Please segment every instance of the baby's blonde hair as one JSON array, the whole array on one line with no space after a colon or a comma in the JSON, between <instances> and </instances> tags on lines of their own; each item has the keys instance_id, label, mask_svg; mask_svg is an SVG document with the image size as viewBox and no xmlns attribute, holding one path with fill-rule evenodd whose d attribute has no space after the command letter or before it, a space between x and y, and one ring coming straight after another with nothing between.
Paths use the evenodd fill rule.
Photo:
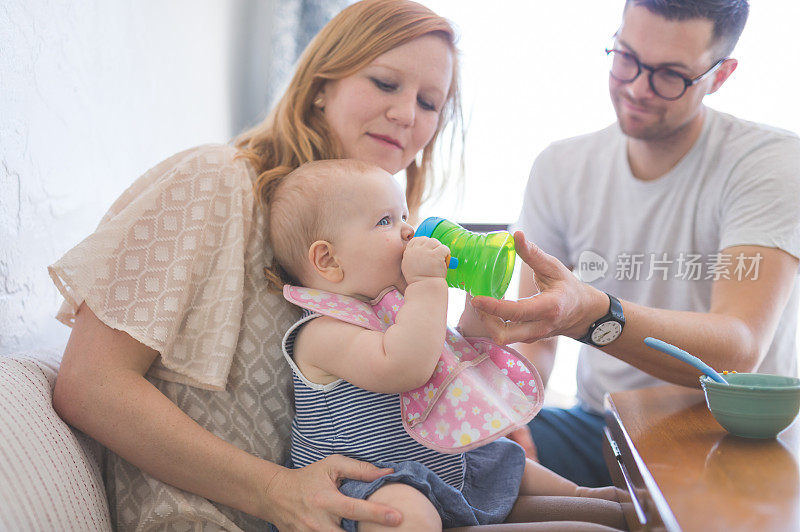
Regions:
<instances>
[{"instance_id":1,"label":"baby's blonde hair","mask_svg":"<svg viewBox=\"0 0 800 532\"><path fill-rule=\"evenodd\" d=\"M349 196L343 193L340 183L356 174L377 170L376 166L351 158L307 162L285 176L269 192L265 197L269 216L268 237L274 256L272 265L264 270L272 291L281 291L284 284L302 284L308 261L308 252L311 244L319 240L331 241L335 239L343 213L347 210L346 200Z\"/></svg>"}]
</instances>

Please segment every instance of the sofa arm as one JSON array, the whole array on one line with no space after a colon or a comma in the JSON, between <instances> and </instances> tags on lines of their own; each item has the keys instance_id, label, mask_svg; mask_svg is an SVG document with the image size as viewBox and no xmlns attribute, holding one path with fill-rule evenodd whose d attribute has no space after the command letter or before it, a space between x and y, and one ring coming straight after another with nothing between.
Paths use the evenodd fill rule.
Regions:
<instances>
[{"instance_id":1,"label":"sofa arm","mask_svg":"<svg viewBox=\"0 0 800 532\"><path fill-rule=\"evenodd\" d=\"M0 530L112 530L100 466L100 446L78 431L72 429L58 417L52 406L52 392L59 364L59 358L53 354L38 353L0 356L0 502Z\"/></svg>"}]
</instances>

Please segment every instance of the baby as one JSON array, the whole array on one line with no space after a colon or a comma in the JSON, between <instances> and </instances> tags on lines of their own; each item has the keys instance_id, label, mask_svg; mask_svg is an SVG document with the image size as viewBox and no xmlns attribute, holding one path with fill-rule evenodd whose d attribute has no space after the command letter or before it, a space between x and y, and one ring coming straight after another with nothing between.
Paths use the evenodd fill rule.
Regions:
<instances>
[{"instance_id":1,"label":"baby","mask_svg":"<svg viewBox=\"0 0 800 532\"><path fill-rule=\"evenodd\" d=\"M445 340L448 291L445 279L449 249L434 239L415 236L402 190L389 173L355 159L309 162L286 176L267 198L269 217L269 236L277 265L273 267L271 280L307 287L302 297L316 300L336 293L340 299L374 303L397 289L398 309L393 323L381 332L336 317L336 312L323 315L308 310L284 337L284 354L293 371L296 413L292 428L292 466L301 468L336 452L395 471L372 482L344 479L339 489L347 496L377 501L397 508L404 517L400 530L426 530L505 522L518 498L533 495L596 497L598 511L624 524L613 490L582 488L528 459L518 445L504 438L463 453L447 454L418 444L403 428L399 394L425 385L436 369ZM462 320L463 336L482 336L478 320ZM343 519L342 528L355 531L357 523Z\"/></svg>"}]
</instances>

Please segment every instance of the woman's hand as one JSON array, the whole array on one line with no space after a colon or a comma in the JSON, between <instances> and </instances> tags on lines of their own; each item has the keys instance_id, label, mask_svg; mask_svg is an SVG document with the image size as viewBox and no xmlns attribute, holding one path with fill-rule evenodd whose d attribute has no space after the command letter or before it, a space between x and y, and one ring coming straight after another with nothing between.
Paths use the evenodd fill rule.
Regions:
<instances>
[{"instance_id":1,"label":"woman's hand","mask_svg":"<svg viewBox=\"0 0 800 532\"><path fill-rule=\"evenodd\" d=\"M276 525L280 531L323 531L340 530L340 519L346 518L361 522L370 522L388 526L398 526L402 520L400 512L386 505L347 497L337 490L341 480L345 478L369 482L393 471L389 469L380 469L368 463L339 455L333 455L300 469L280 468L265 488L263 505L267 520Z\"/></svg>"}]
</instances>

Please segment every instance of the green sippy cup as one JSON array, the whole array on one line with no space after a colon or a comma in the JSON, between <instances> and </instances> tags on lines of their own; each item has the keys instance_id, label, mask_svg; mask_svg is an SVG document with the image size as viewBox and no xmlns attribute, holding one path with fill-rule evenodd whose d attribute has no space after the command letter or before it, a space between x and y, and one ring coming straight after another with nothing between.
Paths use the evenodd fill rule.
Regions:
<instances>
[{"instance_id":1,"label":"green sippy cup","mask_svg":"<svg viewBox=\"0 0 800 532\"><path fill-rule=\"evenodd\" d=\"M506 231L500 231L485 233L477 233L470 231L451 221L436 217L429 217L422 222L415 232L415 236L424 236L433 238L448 246L452 257L457 259L455 269L449 269L446 278L448 286L464 290L473 295L491 296L498 299L503 297L511 279L515 261L515 249L512 235Z\"/></svg>"}]
</instances>

